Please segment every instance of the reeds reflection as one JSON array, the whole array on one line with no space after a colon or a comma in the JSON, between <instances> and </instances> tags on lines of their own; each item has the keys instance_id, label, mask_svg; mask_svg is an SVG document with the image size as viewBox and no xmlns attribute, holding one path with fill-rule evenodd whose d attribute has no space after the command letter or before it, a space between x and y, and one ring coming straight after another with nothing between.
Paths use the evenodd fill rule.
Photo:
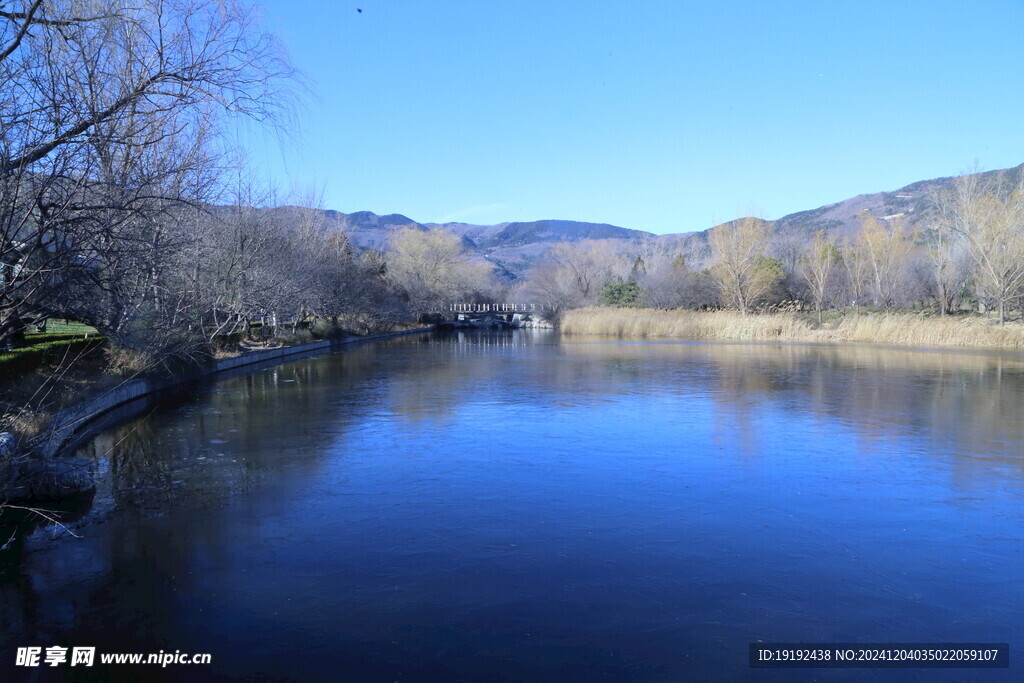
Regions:
<instances>
[{"instance_id":1,"label":"reeds reflection","mask_svg":"<svg viewBox=\"0 0 1024 683\"><path fill-rule=\"evenodd\" d=\"M958 477L985 476L995 465L1024 469L1024 420L1019 409L1024 392L1024 357L1016 353L987 353L897 349L871 346L778 344L573 342L561 345L565 355L601 359L601 367L621 367L642 359L651 390L668 392L697 390L714 403L722 431L744 432L745 438L756 438L760 426L755 418L759 406L783 408L777 421L762 427L775 433L796 415L805 415L826 425L851 429L865 449L904 436L915 436L919 445L927 445L935 457L948 460L957 467ZM613 393L621 389L622 383L612 379L600 391Z\"/></svg>"}]
</instances>

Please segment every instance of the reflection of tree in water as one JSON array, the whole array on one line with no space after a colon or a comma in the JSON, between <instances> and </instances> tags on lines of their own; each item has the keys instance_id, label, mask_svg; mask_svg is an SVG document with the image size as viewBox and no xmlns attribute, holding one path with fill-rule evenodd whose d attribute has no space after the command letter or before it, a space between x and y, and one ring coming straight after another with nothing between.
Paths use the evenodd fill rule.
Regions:
<instances>
[{"instance_id":1,"label":"reflection of tree in water","mask_svg":"<svg viewBox=\"0 0 1024 683\"><path fill-rule=\"evenodd\" d=\"M823 429L843 428L853 432L866 453L910 436L950 458L957 477L965 481L994 463L1021 468L1019 444L1024 442L1024 422L1018 419L1020 397L1024 391L1024 360L1012 356L809 345L610 343L551 343L550 333L473 332L352 348L343 353L281 365L219 383L195 402L170 413L142 417L92 440L88 453L108 463L110 493L116 505L142 507L168 501L186 501L192 505L216 504L226 495L255 488L285 469L298 475L316 472L328 458L342 457L345 435L367 416L388 413L395 424L450 421L464 406L491 403L500 415L510 415L521 406L550 414L584 404L626 402L632 396L667 396L674 411L688 411L690 397L709 406L718 441L752 457L761 451L769 428L773 439L786 436L778 416L819 418Z\"/></svg>"},{"instance_id":2,"label":"reflection of tree in water","mask_svg":"<svg viewBox=\"0 0 1024 683\"><path fill-rule=\"evenodd\" d=\"M43 501L22 505L11 504L0 507L0 576L17 565L9 563L11 559L17 557L24 546L24 540L36 529L48 529L56 536L68 533L75 523L84 517L92 509L93 491L55 501Z\"/></svg>"},{"instance_id":3,"label":"reflection of tree in water","mask_svg":"<svg viewBox=\"0 0 1024 683\"><path fill-rule=\"evenodd\" d=\"M5 617L5 630L23 642L51 642L56 632L63 643L96 645L100 650L128 649L129 643L138 651L156 651L172 641L182 650L187 646L196 652L199 643L181 643L181 624L194 617L188 613L192 604L181 595L208 597L203 594L204 569L213 565L224 571L239 571L232 556L232 542L224 536L225 526L187 519L175 526L157 520L150 520L148 524L112 524L97 536L102 542L68 543L50 553L39 567L19 565L0 584L0 611ZM131 625L129 632L123 629L97 630L95 624L96 616ZM246 530L243 524L229 532L235 537Z\"/></svg>"},{"instance_id":4,"label":"reflection of tree in water","mask_svg":"<svg viewBox=\"0 0 1024 683\"><path fill-rule=\"evenodd\" d=\"M68 533L63 524L72 527L90 511L93 497L91 493L48 504L34 504L42 514L20 507L0 507L0 613L3 617L3 629L4 633L21 634L32 633L35 637L23 641L42 642L52 637L52 633L35 633L33 627L36 623L37 616L44 611L35 583L40 579L24 566L25 540L37 530L62 536Z\"/></svg>"},{"instance_id":5,"label":"reflection of tree in water","mask_svg":"<svg viewBox=\"0 0 1024 683\"><path fill-rule=\"evenodd\" d=\"M645 359L643 367L651 375L649 385L664 393L702 391L715 403L720 432L742 432L756 444L757 407L773 404L811 416L820 416L823 425L841 424L855 432L864 449L874 449L901 437L925 438L936 453L951 453L957 478L969 478L968 470L983 474L992 463L1024 468L1019 445L1024 442L1024 421L1019 418L1019 405L1024 392L1024 358L1017 354L936 352L852 346L721 344L569 344L563 345L567 357L601 359L600 368L609 368L609 358L621 363L626 359ZM595 372L593 388L620 394L624 388L613 381L604 386L601 372ZM682 382L665 381L678 377Z\"/></svg>"},{"instance_id":6,"label":"reflection of tree in water","mask_svg":"<svg viewBox=\"0 0 1024 683\"><path fill-rule=\"evenodd\" d=\"M336 396L350 391L366 378L375 352L365 346L336 357L320 357L272 368L219 383L192 403L168 413L153 413L128 422L95 437L78 454L101 462L100 492L108 491L114 505L132 508L154 507L171 502L200 506L219 503L226 495L251 490L266 482L279 469L286 466L300 472L316 470L328 444L308 438L321 432L326 440L338 437L338 427L347 421L334 419L338 411Z\"/></svg>"},{"instance_id":7,"label":"reflection of tree in water","mask_svg":"<svg viewBox=\"0 0 1024 683\"><path fill-rule=\"evenodd\" d=\"M528 352L531 364L536 347L552 340L552 334L534 330L494 331L482 330L460 331L429 337L426 342L417 344L397 344L391 349L380 351L378 385L384 392L380 397L386 407L395 417L413 424L426 421L436 422L449 420L460 406L497 397L508 392L509 384L522 369L523 352Z\"/></svg>"}]
</instances>

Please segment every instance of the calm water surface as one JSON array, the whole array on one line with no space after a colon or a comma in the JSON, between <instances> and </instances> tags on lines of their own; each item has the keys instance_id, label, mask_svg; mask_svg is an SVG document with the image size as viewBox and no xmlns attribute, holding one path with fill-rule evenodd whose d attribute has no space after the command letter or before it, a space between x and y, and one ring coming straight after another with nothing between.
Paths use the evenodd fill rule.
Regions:
<instances>
[{"instance_id":1,"label":"calm water surface","mask_svg":"<svg viewBox=\"0 0 1024 683\"><path fill-rule=\"evenodd\" d=\"M101 652L211 652L212 666L31 671L38 679L210 679L400 681L913 680L1020 680L1024 647L1024 361L1011 357L850 347L560 341L551 334L521 332L403 339L288 364L227 380L178 407L129 422L89 441L79 453L100 461L99 491L72 528L79 540L42 527L0 553L0 676L31 677L11 667L16 646L93 645ZM758 641L1011 642L1011 670L748 670L747 644Z\"/></svg>"}]
</instances>

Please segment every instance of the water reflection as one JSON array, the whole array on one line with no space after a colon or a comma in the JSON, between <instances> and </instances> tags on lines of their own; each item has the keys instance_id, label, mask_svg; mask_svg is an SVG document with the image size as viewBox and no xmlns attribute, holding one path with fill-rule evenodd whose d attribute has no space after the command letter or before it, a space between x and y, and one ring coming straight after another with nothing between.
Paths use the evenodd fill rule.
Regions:
<instances>
[{"instance_id":1,"label":"water reflection","mask_svg":"<svg viewBox=\"0 0 1024 683\"><path fill-rule=\"evenodd\" d=\"M748 678L746 644L755 641L1008 641L1020 645L1024 543L1021 396L1024 364L1019 357L820 346L566 342L540 330L511 333L462 333L397 341L283 365L227 380L180 408L138 418L92 439L79 454L98 459L101 475L93 507L75 527L85 538L52 543L41 532L7 553L0 604L8 629L0 634L0 652L23 644L92 643L116 651L213 651L215 666L189 676L381 680L659 680ZM861 671L844 678L913 680L920 672ZM758 679L813 679L817 672L759 672Z\"/></svg>"},{"instance_id":2,"label":"water reflection","mask_svg":"<svg viewBox=\"0 0 1024 683\"><path fill-rule=\"evenodd\" d=\"M806 415L826 424L838 423L855 431L863 447L882 446L900 436L924 437L932 455L952 455L959 468L975 469L979 475L991 474L994 463L1015 468L1024 466L1021 447L1024 442L1024 424L1019 407L1024 391L1024 358L964 352L957 353L850 346L707 344L637 344L592 342L562 344L566 355L599 359L603 368L629 367L642 360L650 383L662 391L691 391L698 385L718 407L724 420L722 430L757 427L754 411L760 406L779 406L793 415ZM595 389L612 395L629 386L630 373L607 373L608 381Z\"/></svg>"}]
</instances>

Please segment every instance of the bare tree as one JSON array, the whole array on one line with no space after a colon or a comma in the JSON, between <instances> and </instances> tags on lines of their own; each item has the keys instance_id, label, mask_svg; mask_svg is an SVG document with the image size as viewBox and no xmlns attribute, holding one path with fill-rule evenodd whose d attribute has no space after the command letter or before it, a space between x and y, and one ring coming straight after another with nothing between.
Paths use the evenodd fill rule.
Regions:
<instances>
[{"instance_id":1,"label":"bare tree","mask_svg":"<svg viewBox=\"0 0 1024 683\"><path fill-rule=\"evenodd\" d=\"M912 245L905 238L901 218L894 218L889 227L867 212L860 214L862 225L858 238L861 246L861 253L869 265L875 305L889 307L894 303L906 261Z\"/></svg>"},{"instance_id":2,"label":"bare tree","mask_svg":"<svg viewBox=\"0 0 1024 683\"><path fill-rule=\"evenodd\" d=\"M728 305L735 307L744 315L769 292L781 273L766 262L765 253L769 238L769 223L755 218L744 218L715 227L708 236L715 264L711 271L720 288L721 295Z\"/></svg>"},{"instance_id":3,"label":"bare tree","mask_svg":"<svg viewBox=\"0 0 1024 683\"><path fill-rule=\"evenodd\" d=\"M602 288L609 283L624 280L629 277L637 257L627 256L618 240L583 240L576 243L563 242L554 245L531 271L527 278L526 291L533 297L543 301L549 314L556 315L561 311L569 308L597 304Z\"/></svg>"},{"instance_id":4,"label":"bare tree","mask_svg":"<svg viewBox=\"0 0 1024 683\"><path fill-rule=\"evenodd\" d=\"M865 249L862 240L845 238L840 248L840 255L846 276L845 283L852 305L859 312L871 288L871 274L872 270L870 258Z\"/></svg>"},{"instance_id":5,"label":"bare tree","mask_svg":"<svg viewBox=\"0 0 1024 683\"><path fill-rule=\"evenodd\" d=\"M818 230L815 234L811 242L806 248L804 254L799 263L813 300L818 316L819 325L823 320L822 311L825 300L833 283L836 269L841 260L839 251L834 242L823 230Z\"/></svg>"},{"instance_id":6,"label":"bare tree","mask_svg":"<svg viewBox=\"0 0 1024 683\"><path fill-rule=\"evenodd\" d=\"M807 235L803 232L790 229L782 232L778 232L772 237L767 248L767 254L777 260L781 265L784 272L784 276L781 284L787 299L804 299L807 295L804 285L806 281L801 275L801 261L805 254L807 247Z\"/></svg>"},{"instance_id":7,"label":"bare tree","mask_svg":"<svg viewBox=\"0 0 1024 683\"><path fill-rule=\"evenodd\" d=\"M958 230L958 212L954 193L948 190L933 192L929 198L932 210L928 242L927 261L930 288L939 306L940 315L946 315L954 304L958 297L966 288L972 276L969 250L965 234Z\"/></svg>"},{"instance_id":8,"label":"bare tree","mask_svg":"<svg viewBox=\"0 0 1024 683\"><path fill-rule=\"evenodd\" d=\"M935 212L936 232L946 233L947 246L962 240L974 266L974 277L977 293L987 303L997 308L1000 325L1005 321L1007 308L1024 294L1024 187L1007 188L1002 183L1002 177L982 175L976 168L955 179L952 186L943 190L933 197ZM949 260L949 256L939 255L939 265Z\"/></svg>"},{"instance_id":9,"label":"bare tree","mask_svg":"<svg viewBox=\"0 0 1024 683\"><path fill-rule=\"evenodd\" d=\"M683 304L690 278L690 272L686 265L685 258L680 254L660 254L650 261L643 275L639 278L638 283L642 291L642 302L649 307L671 309Z\"/></svg>"},{"instance_id":10,"label":"bare tree","mask_svg":"<svg viewBox=\"0 0 1024 683\"><path fill-rule=\"evenodd\" d=\"M967 219L960 223L961 229L966 236L976 268L976 276L980 292L994 302L998 309L999 323L1004 324L1008 305L1020 297L1024 291L1024 190L1017 190L1004 199L993 195L983 196L972 202Z\"/></svg>"},{"instance_id":11,"label":"bare tree","mask_svg":"<svg viewBox=\"0 0 1024 683\"><path fill-rule=\"evenodd\" d=\"M6 137L13 147L0 164L2 174L45 160L58 147L85 145L91 132L105 123L132 118L139 126L183 108L211 104L228 111L267 121L279 115L285 92L281 84L293 75L273 37L255 30L252 10L232 0L98 0L89 3L70 0L23 0L21 11L0 11L0 62L7 80L21 84L12 102L15 116L5 119Z\"/></svg>"},{"instance_id":12,"label":"bare tree","mask_svg":"<svg viewBox=\"0 0 1024 683\"><path fill-rule=\"evenodd\" d=\"M527 277L518 287L518 293L523 297L540 304L550 317L557 319L562 311L579 305L579 296L572 277L568 271L552 260L542 260L531 269Z\"/></svg>"},{"instance_id":13,"label":"bare tree","mask_svg":"<svg viewBox=\"0 0 1024 683\"><path fill-rule=\"evenodd\" d=\"M27 0L0 3L0 156L0 260L7 266L0 291L0 339L16 332L27 320L59 311L68 289L85 293L90 280L101 285L110 306L127 309L148 297L157 309L171 300L162 295L161 268L153 268L159 246L166 255L183 231L173 238L174 202L200 203L210 198L210 144L225 116L243 115L261 121L281 120L289 103L288 91L293 73L272 37L256 30L250 9L231 0ZM108 309L96 321L117 335L126 317ZM132 282L115 282L114 274L128 275Z\"/></svg>"}]
</instances>

